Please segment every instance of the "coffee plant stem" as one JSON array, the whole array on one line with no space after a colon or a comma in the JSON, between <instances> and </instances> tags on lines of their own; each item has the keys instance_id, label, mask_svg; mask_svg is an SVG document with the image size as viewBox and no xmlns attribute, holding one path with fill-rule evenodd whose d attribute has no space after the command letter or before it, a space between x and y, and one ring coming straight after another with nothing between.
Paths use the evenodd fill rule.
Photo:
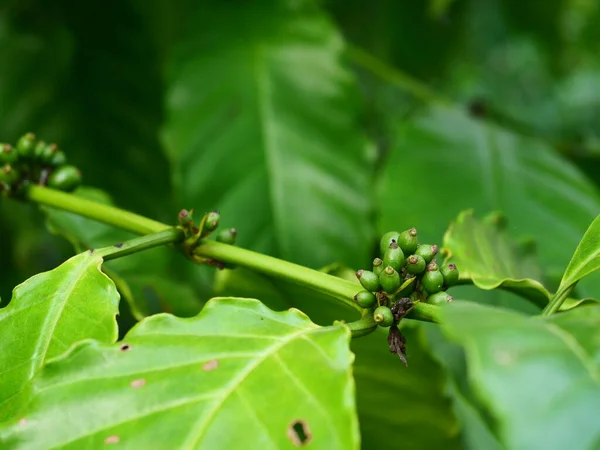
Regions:
<instances>
[{"instance_id":1,"label":"coffee plant stem","mask_svg":"<svg viewBox=\"0 0 600 450\"><path fill-rule=\"evenodd\" d=\"M563 303L568 297L574 288L575 286L574 284L562 288L557 291L543 310L541 314L543 316L547 316L552 314L558 311Z\"/></svg>"},{"instance_id":2,"label":"coffee plant stem","mask_svg":"<svg viewBox=\"0 0 600 450\"><path fill-rule=\"evenodd\" d=\"M139 234L146 234L158 232L170 227L169 225L108 205L96 202L68 193L36 185L29 186L25 193L25 198L30 201L74 213L110 225Z\"/></svg>"},{"instance_id":3,"label":"coffee plant stem","mask_svg":"<svg viewBox=\"0 0 600 450\"><path fill-rule=\"evenodd\" d=\"M312 269L266 255L241 248L205 239L194 251L197 256L208 258L242 267L313 289L328 294L362 314L364 310L354 302L353 297L361 288L355 283ZM143 235L165 231L165 236L169 236L164 243L180 240L181 229L108 205L99 203L71 194L35 185L26 188L24 196L26 200L70 212L119 228ZM408 318L425 321L438 321L438 307L419 303L409 313Z\"/></svg>"},{"instance_id":4,"label":"coffee plant stem","mask_svg":"<svg viewBox=\"0 0 600 450\"><path fill-rule=\"evenodd\" d=\"M106 261L118 258L159 246L174 243L182 242L185 238L183 230L175 227L171 227L157 233L153 233L149 234L107 247L97 250L97 251L103 258Z\"/></svg>"}]
</instances>

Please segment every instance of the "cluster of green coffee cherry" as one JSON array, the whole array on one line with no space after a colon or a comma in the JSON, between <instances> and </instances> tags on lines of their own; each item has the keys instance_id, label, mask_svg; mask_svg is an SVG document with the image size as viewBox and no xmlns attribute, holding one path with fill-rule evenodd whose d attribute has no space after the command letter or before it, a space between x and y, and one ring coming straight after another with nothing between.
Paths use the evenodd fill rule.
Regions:
<instances>
[{"instance_id":1,"label":"cluster of green coffee cherry","mask_svg":"<svg viewBox=\"0 0 600 450\"><path fill-rule=\"evenodd\" d=\"M441 305L453 301L452 297L445 291L459 281L459 273L455 264L437 265L438 245L419 244L416 228L412 228L401 232L392 231L383 235L380 242L381 258L374 258L372 271L366 270L359 270L356 275L364 289L355 295L354 299L358 305L364 308L373 309L373 318L380 326L389 327L400 319L394 315L394 306L400 299L404 305L421 301L437 305Z\"/></svg>"},{"instance_id":2,"label":"cluster of green coffee cherry","mask_svg":"<svg viewBox=\"0 0 600 450\"><path fill-rule=\"evenodd\" d=\"M18 140L16 146L0 142L0 190L10 194L18 192L19 188L29 183L44 185L64 191L72 191L81 184L81 172L74 166L67 164L66 154L58 148L57 144L48 144L42 140L37 140L33 133L27 133Z\"/></svg>"}]
</instances>

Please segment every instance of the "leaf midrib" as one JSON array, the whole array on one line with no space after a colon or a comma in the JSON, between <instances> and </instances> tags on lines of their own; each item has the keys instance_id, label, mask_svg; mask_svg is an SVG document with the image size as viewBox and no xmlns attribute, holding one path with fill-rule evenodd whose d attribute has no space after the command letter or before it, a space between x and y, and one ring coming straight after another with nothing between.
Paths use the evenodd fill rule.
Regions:
<instances>
[{"instance_id":1,"label":"leaf midrib","mask_svg":"<svg viewBox=\"0 0 600 450\"><path fill-rule=\"evenodd\" d=\"M39 368L45 359L54 333L67 304L69 298L70 298L75 287L80 280L82 274L90 264L100 258L87 256L78 266L76 271L70 272L72 276L69 281L63 295L63 301L59 303L59 309L53 314L49 314L52 309L51 305L43 323L42 323L40 336L32 353L37 364L33 369ZM53 301L56 297L56 293L48 301ZM45 334L44 331L47 328L49 328Z\"/></svg>"}]
</instances>

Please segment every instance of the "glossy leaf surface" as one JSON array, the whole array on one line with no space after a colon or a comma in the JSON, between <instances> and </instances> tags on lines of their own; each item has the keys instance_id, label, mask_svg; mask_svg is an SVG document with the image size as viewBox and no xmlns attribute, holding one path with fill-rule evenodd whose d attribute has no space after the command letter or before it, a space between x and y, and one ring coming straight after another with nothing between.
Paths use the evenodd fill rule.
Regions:
<instances>
[{"instance_id":1,"label":"glossy leaf surface","mask_svg":"<svg viewBox=\"0 0 600 450\"><path fill-rule=\"evenodd\" d=\"M352 354L349 349L350 332L342 326L319 328L299 311L273 312L256 300L227 298L220 298L209 301L198 317L184 319L165 314L153 316L139 323L120 344L104 345L94 342L82 343L67 356L49 365L35 383L33 401L21 420L3 430L1 435L7 448L58 447L67 449L94 448L113 443L132 448L239 448L294 449L302 442L318 449L356 449L359 445L358 424L355 416L354 385L351 375Z\"/></svg>"},{"instance_id":2,"label":"glossy leaf surface","mask_svg":"<svg viewBox=\"0 0 600 450\"><path fill-rule=\"evenodd\" d=\"M100 271L102 257L85 252L70 259L54 270L36 275L15 288L12 299L8 306L0 310L0 405L0 420L5 419L13 413L19 402L17 396L26 384L47 361L64 353L73 343L89 338L108 343L117 340L117 326L115 317L118 312L119 295L112 281Z\"/></svg>"},{"instance_id":3,"label":"glossy leaf surface","mask_svg":"<svg viewBox=\"0 0 600 450\"><path fill-rule=\"evenodd\" d=\"M585 449L596 448L600 442L600 424L596 414L600 400L600 306L585 306L550 317L530 317L504 309L487 307L467 302L457 302L444 308L442 328L445 334L464 348L471 387L486 407L494 423L497 435L506 448Z\"/></svg>"}]
</instances>

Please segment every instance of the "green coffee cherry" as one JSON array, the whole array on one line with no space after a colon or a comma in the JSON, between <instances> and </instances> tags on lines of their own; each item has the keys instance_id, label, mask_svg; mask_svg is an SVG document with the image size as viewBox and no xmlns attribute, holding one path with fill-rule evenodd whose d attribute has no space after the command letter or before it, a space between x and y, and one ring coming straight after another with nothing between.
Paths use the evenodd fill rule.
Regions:
<instances>
[{"instance_id":1,"label":"green coffee cherry","mask_svg":"<svg viewBox=\"0 0 600 450\"><path fill-rule=\"evenodd\" d=\"M10 165L6 163L0 170L0 182L10 185L16 182L20 177L19 171Z\"/></svg>"},{"instance_id":2,"label":"green coffee cherry","mask_svg":"<svg viewBox=\"0 0 600 450\"><path fill-rule=\"evenodd\" d=\"M380 275L379 278L379 282L384 291L389 294L393 294L397 291L400 286L401 281L399 273L391 266L387 266Z\"/></svg>"},{"instance_id":3,"label":"green coffee cherry","mask_svg":"<svg viewBox=\"0 0 600 450\"><path fill-rule=\"evenodd\" d=\"M33 157L34 150L36 145L36 138L35 134L31 133L27 133L18 140L17 145L17 149L19 156L27 159Z\"/></svg>"},{"instance_id":4,"label":"green coffee cherry","mask_svg":"<svg viewBox=\"0 0 600 450\"><path fill-rule=\"evenodd\" d=\"M208 214L204 225L204 229L208 231L212 231L214 230L218 227L220 220L220 215L218 211L213 211L209 213Z\"/></svg>"},{"instance_id":5,"label":"green coffee cherry","mask_svg":"<svg viewBox=\"0 0 600 450\"><path fill-rule=\"evenodd\" d=\"M400 233L397 239L398 244L405 254L411 254L415 252L418 246L417 230L413 227Z\"/></svg>"},{"instance_id":6,"label":"green coffee cherry","mask_svg":"<svg viewBox=\"0 0 600 450\"><path fill-rule=\"evenodd\" d=\"M47 184L49 187L69 192L75 189L80 185L82 177L81 176L81 172L75 166L69 165L65 165L54 170L48 178Z\"/></svg>"},{"instance_id":7,"label":"green coffee cherry","mask_svg":"<svg viewBox=\"0 0 600 450\"><path fill-rule=\"evenodd\" d=\"M38 141L34 148L33 153L33 160L41 163L45 162L43 159L45 154L47 153L47 148L48 146L45 141L41 140L42 141Z\"/></svg>"},{"instance_id":8,"label":"green coffee cherry","mask_svg":"<svg viewBox=\"0 0 600 450\"><path fill-rule=\"evenodd\" d=\"M0 164L12 164L17 161L18 155L17 151L13 147L8 144L0 143Z\"/></svg>"},{"instance_id":9,"label":"green coffee cherry","mask_svg":"<svg viewBox=\"0 0 600 450\"><path fill-rule=\"evenodd\" d=\"M394 321L394 317L392 312L390 308L386 306L380 306L376 308L373 314L374 321L379 325L383 327L388 327L393 325Z\"/></svg>"},{"instance_id":10,"label":"green coffee cherry","mask_svg":"<svg viewBox=\"0 0 600 450\"><path fill-rule=\"evenodd\" d=\"M459 280L459 272L455 264L451 264L443 265L440 271L441 271L444 281L444 286L449 287L453 286L457 284Z\"/></svg>"},{"instance_id":11,"label":"green coffee cherry","mask_svg":"<svg viewBox=\"0 0 600 450\"><path fill-rule=\"evenodd\" d=\"M360 282L363 287L370 292L374 292L379 291L380 287L379 277L373 272L364 270L360 269L362 270L357 271L356 275Z\"/></svg>"},{"instance_id":12,"label":"green coffee cherry","mask_svg":"<svg viewBox=\"0 0 600 450\"><path fill-rule=\"evenodd\" d=\"M426 270L430 271L439 270L439 268L438 263L436 259L434 259L428 264L427 265Z\"/></svg>"},{"instance_id":13,"label":"green coffee cherry","mask_svg":"<svg viewBox=\"0 0 600 450\"><path fill-rule=\"evenodd\" d=\"M385 267L383 264L383 260L379 258L375 258L373 261L373 271L375 274L379 276Z\"/></svg>"},{"instance_id":14,"label":"green coffee cherry","mask_svg":"<svg viewBox=\"0 0 600 450\"><path fill-rule=\"evenodd\" d=\"M400 271L404 265L405 261L404 254L402 250L395 241L392 241L387 249L384 254L383 263L385 267L389 266L393 267L396 271Z\"/></svg>"},{"instance_id":15,"label":"green coffee cherry","mask_svg":"<svg viewBox=\"0 0 600 450\"><path fill-rule=\"evenodd\" d=\"M445 292L443 291L439 291L427 297L427 302L434 305L442 306L453 301L453 297L449 295Z\"/></svg>"},{"instance_id":16,"label":"green coffee cherry","mask_svg":"<svg viewBox=\"0 0 600 450\"><path fill-rule=\"evenodd\" d=\"M64 152L60 150L56 150L51 156L48 161L48 164L53 167L58 167L63 165L66 164L66 156Z\"/></svg>"},{"instance_id":17,"label":"green coffee cherry","mask_svg":"<svg viewBox=\"0 0 600 450\"><path fill-rule=\"evenodd\" d=\"M437 255L438 251L438 246L436 245L423 244L418 246L418 247L415 251L415 255L419 255L424 259L427 264L434 259L433 258Z\"/></svg>"},{"instance_id":18,"label":"green coffee cherry","mask_svg":"<svg viewBox=\"0 0 600 450\"><path fill-rule=\"evenodd\" d=\"M392 231L385 233L382 237L380 241L380 255L384 255L386 251L389 247L392 241L397 241L398 237L399 237L400 233L395 231Z\"/></svg>"},{"instance_id":19,"label":"green coffee cherry","mask_svg":"<svg viewBox=\"0 0 600 450\"><path fill-rule=\"evenodd\" d=\"M376 296L373 293L366 290L358 292L354 297L354 299L357 304L363 308L371 308L376 304L377 300Z\"/></svg>"},{"instance_id":20,"label":"green coffee cherry","mask_svg":"<svg viewBox=\"0 0 600 450\"><path fill-rule=\"evenodd\" d=\"M51 159L52 161L53 156L58 150L58 146L55 144L49 144L51 145L46 145L43 150L40 159L43 164L51 165L50 164Z\"/></svg>"},{"instance_id":21,"label":"green coffee cherry","mask_svg":"<svg viewBox=\"0 0 600 450\"><path fill-rule=\"evenodd\" d=\"M440 271L436 269L432 270L431 271L429 266L426 271L421 280L423 287L429 294L435 293L441 290L443 285L443 277Z\"/></svg>"},{"instance_id":22,"label":"green coffee cherry","mask_svg":"<svg viewBox=\"0 0 600 450\"><path fill-rule=\"evenodd\" d=\"M406 269L408 273L413 274L419 274L425 271L426 267L426 263L423 257L419 255L410 255L406 261Z\"/></svg>"},{"instance_id":23,"label":"green coffee cherry","mask_svg":"<svg viewBox=\"0 0 600 450\"><path fill-rule=\"evenodd\" d=\"M223 243L231 245L234 245L236 240L237 232L235 228L231 228L229 229L224 229L219 232L216 236L216 240Z\"/></svg>"}]
</instances>

